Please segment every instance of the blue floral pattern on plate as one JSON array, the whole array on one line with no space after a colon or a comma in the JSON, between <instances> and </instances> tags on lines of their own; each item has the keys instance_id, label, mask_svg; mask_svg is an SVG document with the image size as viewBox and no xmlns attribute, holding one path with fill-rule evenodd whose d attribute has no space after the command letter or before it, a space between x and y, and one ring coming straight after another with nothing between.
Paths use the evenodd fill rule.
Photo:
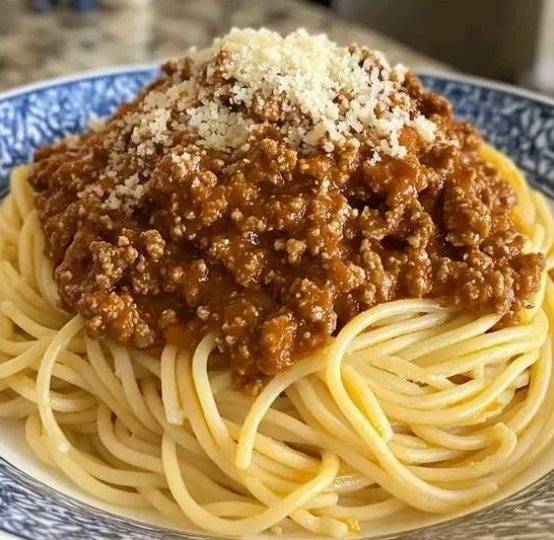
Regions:
<instances>
[{"instance_id":1,"label":"blue floral pattern on plate","mask_svg":"<svg viewBox=\"0 0 554 540\"><path fill-rule=\"evenodd\" d=\"M82 76L33 86L0 96L0 194L5 192L10 171L15 166L29 161L34 150L65 135L83 131L91 119L108 116L122 103L131 100L158 72L154 69L141 69ZM460 77L455 79L432 75L423 75L426 86L446 96L453 104L457 115L475 123L491 143L508 153L526 173L530 181L548 195L554 197L554 102L529 93L483 81ZM52 539L170 539L184 538L177 532L152 526L106 512L75 500L33 479L0 457L0 529L22 538L47 540ZM469 516L403 535L404 539L439 540L448 535L450 540L552 538L554 527L554 471L512 498ZM532 536L527 536L527 530L532 522ZM207 537L186 535L191 539ZM544 512L549 505L553 510Z\"/></svg>"}]
</instances>

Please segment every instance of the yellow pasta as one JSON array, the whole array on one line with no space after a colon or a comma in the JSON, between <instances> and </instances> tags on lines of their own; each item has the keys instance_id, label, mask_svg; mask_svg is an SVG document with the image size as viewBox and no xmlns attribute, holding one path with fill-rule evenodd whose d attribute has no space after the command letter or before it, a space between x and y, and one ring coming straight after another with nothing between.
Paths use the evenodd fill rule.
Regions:
<instances>
[{"instance_id":1,"label":"yellow pasta","mask_svg":"<svg viewBox=\"0 0 554 540\"><path fill-rule=\"evenodd\" d=\"M97 342L84 334L82 317L71 317L60 308L32 196L26 181L26 168L14 170L10 192L0 208L0 311L0 416L25 420L25 439L43 464L58 468L85 491L104 501L130 507L152 507L185 527L195 526L214 534L242 536L268 530L280 531L287 521L316 534L344 537L373 521L409 507L436 513L452 512L487 497L520 472L552 438L554 407L551 330L554 320L554 287L545 270L535 308L516 326L495 330L499 315L475 316L428 299L398 300L373 307L351 320L327 346L273 377L255 398L234 389L229 371L210 369L208 360L215 345L213 336L207 334L193 351L167 344L158 356L110 342ZM517 221L533 249L552 257L554 226L544 199L529 188L516 167L502 155L486 145L482 154L510 181L518 194Z\"/></svg>"}]
</instances>

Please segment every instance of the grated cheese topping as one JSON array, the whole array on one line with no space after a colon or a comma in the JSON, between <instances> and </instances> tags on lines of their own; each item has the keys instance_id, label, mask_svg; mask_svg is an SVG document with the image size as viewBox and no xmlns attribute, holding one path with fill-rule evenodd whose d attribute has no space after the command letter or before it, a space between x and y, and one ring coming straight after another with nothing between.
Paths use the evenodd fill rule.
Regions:
<instances>
[{"instance_id":1,"label":"grated cheese topping","mask_svg":"<svg viewBox=\"0 0 554 540\"><path fill-rule=\"evenodd\" d=\"M412 127L425 143L432 144L439 136L437 124L423 115L404 85L407 69L402 65L391 66L380 52L354 46L339 46L324 35L311 35L302 29L285 36L266 29L234 29L228 34L215 40L210 47L200 50L192 49L184 57L168 62L164 68L167 74L162 84L154 85L138 99L136 108L121 117L121 138L112 141L109 171L119 171L128 151L145 164L132 176L118 177L118 185L103 202L105 209L125 208L129 213L144 194L149 171L146 163L156 155L171 154L176 143L186 133L186 144L194 144L196 148L231 153L260 136L281 140L289 147L302 153L320 152L331 153L343 146L362 143L373 150L368 161L374 165L386 155L402 158L408 151L399 141L404 128ZM100 124L94 129L100 131L105 128Z\"/></svg>"},{"instance_id":2,"label":"grated cheese topping","mask_svg":"<svg viewBox=\"0 0 554 540\"><path fill-rule=\"evenodd\" d=\"M108 197L104 202L104 208L111 210L121 209L127 213L130 214L133 209L140 201L144 195L146 189L144 185L140 183L139 175L136 173L124 180L123 183L116 185L110 193Z\"/></svg>"},{"instance_id":3,"label":"grated cheese topping","mask_svg":"<svg viewBox=\"0 0 554 540\"><path fill-rule=\"evenodd\" d=\"M412 126L427 142L434 142L436 125L419 113L402 86L406 72L403 65L391 66L380 52L354 47L341 47L323 35L311 35L302 29L285 36L269 30L234 29L228 34L215 40L211 46L200 51L191 50L187 56L174 62L175 70L190 72L186 81L179 81L168 89L151 92L144 104L144 114L138 113L137 125L133 133L133 141L163 142L171 128L169 111L179 111L172 127L185 124L196 134L201 145L219 150L232 150L242 145L260 126L272 124L293 148L317 149L332 153L337 143L362 135L374 141L378 160L381 153L403 158L407 150L398 142L403 127Z\"/></svg>"}]
</instances>

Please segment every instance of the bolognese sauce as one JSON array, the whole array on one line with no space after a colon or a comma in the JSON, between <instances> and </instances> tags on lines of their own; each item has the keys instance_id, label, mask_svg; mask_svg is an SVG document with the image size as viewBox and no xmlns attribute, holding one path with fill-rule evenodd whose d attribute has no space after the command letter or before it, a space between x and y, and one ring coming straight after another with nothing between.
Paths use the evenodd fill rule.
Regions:
<instances>
[{"instance_id":1,"label":"bolognese sauce","mask_svg":"<svg viewBox=\"0 0 554 540\"><path fill-rule=\"evenodd\" d=\"M480 156L481 137L470 125L455 120L447 100L424 90L417 77L400 66L390 67L378 53L359 47L340 48L320 39L321 50L308 50L306 67L301 64L303 32L282 38L268 32L262 44L235 31L206 51L198 51L164 65L162 76L104 124L37 152L30 178L63 306L84 316L89 334L95 338L109 337L143 349L168 342L191 347L205 332L214 331L222 354L246 383L279 371L324 342L360 312L382 302L409 297L431 297L478 313L499 312L505 325L516 321L522 309L530 307L544 264L543 255L525 252L525 239L515 227L511 213L517 201L513 189Z\"/></svg>"}]
</instances>

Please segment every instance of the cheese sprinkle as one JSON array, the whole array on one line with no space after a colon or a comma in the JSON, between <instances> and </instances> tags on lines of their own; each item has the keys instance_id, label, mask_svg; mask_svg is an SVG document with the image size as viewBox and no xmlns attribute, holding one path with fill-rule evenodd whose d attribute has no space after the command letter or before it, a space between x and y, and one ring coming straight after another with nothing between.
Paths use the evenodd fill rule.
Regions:
<instances>
[{"instance_id":1,"label":"cheese sprinkle","mask_svg":"<svg viewBox=\"0 0 554 540\"><path fill-rule=\"evenodd\" d=\"M375 163L384 154L402 158L407 151L399 142L399 134L407 126L413 127L424 140L431 142L435 139L436 125L419 113L402 85L406 70L401 64L391 67L381 53L363 48L338 46L324 35L311 35L302 29L285 36L268 30L234 29L228 34L215 40L211 46L202 50L191 50L188 55L171 63L175 71L180 74L180 82L163 91L150 93L144 101L144 111L137 113L137 123L132 137L141 152L148 152L147 144L141 147L141 141L163 143L171 129L172 111L179 111L173 122L187 124L198 139L198 144L204 147L227 151L238 148L248 140L249 136L265 126L271 125L292 148L308 151L316 149L331 153L337 145L351 139L366 138L375 148Z\"/></svg>"}]
</instances>

